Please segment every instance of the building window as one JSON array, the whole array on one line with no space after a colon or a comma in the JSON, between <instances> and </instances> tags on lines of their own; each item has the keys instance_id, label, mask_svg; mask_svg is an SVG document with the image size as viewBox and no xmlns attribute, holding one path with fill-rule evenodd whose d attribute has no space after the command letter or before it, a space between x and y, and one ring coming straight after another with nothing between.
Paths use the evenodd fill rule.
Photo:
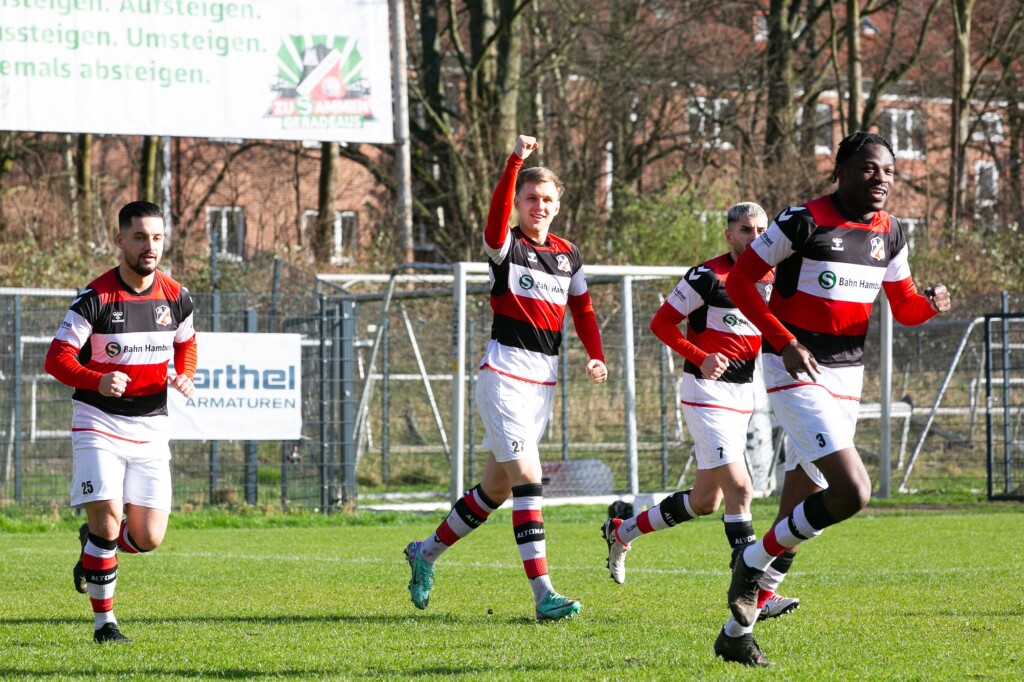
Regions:
<instances>
[{"instance_id":1,"label":"building window","mask_svg":"<svg viewBox=\"0 0 1024 682\"><path fill-rule=\"evenodd\" d=\"M920 159L925 157L925 128L923 116L920 111L913 109L883 109L879 118L879 124L880 134L890 141L896 157Z\"/></svg>"},{"instance_id":2,"label":"building window","mask_svg":"<svg viewBox=\"0 0 1024 682\"><path fill-rule=\"evenodd\" d=\"M335 211L332 235L332 246L330 260L332 265L340 265L354 263L358 242L358 214L353 211ZM315 223L319 215L319 210L309 209L303 213L303 233L308 237L315 229Z\"/></svg>"},{"instance_id":3,"label":"building window","mask_svg":"<svg viewBox=\"0 0 1024 682\"><path fill-rule=\"evenodd\" d=\"M823 103L816 103L814 114L815 118L812 133L814 144L814 152L818 155L831 155L833 150L833 108L831 104ZM797 108L795 115L795 136L798 143L803 142L803 136L807 131L803 123L804 108Z\"/></svg>"},{"instance_id":4,"label":"building window","mask_svg":"<svg viewBox=\"0 0 1024 682\"><path fill-rule=\"evenodd\" d=\"M1005 140L1002 118L998 112L984 112L979 115L972 115L971 125L972 127L971 140L977 142L1001 143Z\"/></svg>"},{"instance_id":5,"label":"building window","mask_svg":"<svg viewBox=\"0 0 1024 682\"><path fill-rule=\"evenodd\" d=\"M997 209L999 178L997 165L991 161L976 161L974 168L975 195L974 218L977 226L995 229L998 222L998 213Z\"/></svg>"},{"instance_id":6,"label":"building window","mask_svg":"<svg viewBox=\"0 0 1024 682\"><path fill-rule=\"evenodd\" d=\"M245 225L243 208L239 206L212 206L206 208L206 230L212 249L216 243L216 252L222 259L241 261L245 259Z\"/></svg>"},{"instance_id":7,"label":"building window","mask_svg":"<svg viewBox=\"0 0 1024 682\"><path fill-rule=\"evenodd\" d=\"M735 115L735 108L731 100L724 98L714 98L696 97L691 99L689 107L689 128L691 141L702 144L703 146L730 149L732 145L727 128L723 128L723 123L733 120Z\"/></svg>"}]
</instances>

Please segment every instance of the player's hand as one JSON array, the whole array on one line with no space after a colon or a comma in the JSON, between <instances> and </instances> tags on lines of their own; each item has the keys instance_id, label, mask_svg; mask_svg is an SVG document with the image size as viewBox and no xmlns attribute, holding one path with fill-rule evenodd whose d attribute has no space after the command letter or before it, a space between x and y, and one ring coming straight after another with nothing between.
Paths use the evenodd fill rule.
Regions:
<instances>
[{"instance_id":1,"label":"player's hand","mask_svg":"<svg viewBox=\"0 0 1024 682\"><path fill-rule=\"evenodd\" d=\"M714 380L719 379L729 366L728 358L720 353L710 353L705 357L700 366L700 370L705 379Z\"/></svg>"},{"instance_id":2,"label":"player's hand","mask_svg":"<svg viewBox=\"0 0 1024 682\"><path fill-rule=\"evenodd\" d=\"M513 152L522 159L526 159L533 151L539 147L538 141L533 137L525 135L518 135Z\"/></svg>"},{"instance_id":3,"label":"player's hand","mask_svg":"<svg viewBox=\"0 0 1024 682\"><path fill-rule=\"evenodd\" d=\"M949 311L951 307L951 301L949 293L946 287L942 284L938 284L925 290L924 294L932 308L940 313Z\"/></svg>"},{"instance_id":4,"label":"player's hand","mask_svg":"<svg viewBox=\"0 0 1024 682\"><path fill-rule=\"evenodd\" d=\"M188 375L182 374L178 374L174 378L169 380L170 384L186 398L191 397L195 390L194 384L192 380Z\"/></svg>"},{"instance_id":5,"label":"player's hand","mask_svg":"<svg viewBox=\"0 0 1024 682\"><path fill-rule=\"evenodd\" d=\"M608 375L606 366L603 361L596 359L591 359L586 366L586 373L594 383L601 383L606 381Z\"/></svg>"},{"instance_id":6,"label":"player's hand","mask_svg":"<svg viewBox=\"0 0 1024 682\"><path fill-rule=\"evenodd\" d=\"M810 376L811 380L817 380L820 370L815 358L805 347L794 339L794 340L783 347L782 352L783 363L786 370L794 379L798 379L798 373L803 372Z\"/></svg>"},{"instance_id":7,"label":"player's hand","mask_svg":"<svg viewBox=\"0 0 1024 682\"><path fill-rule=\"evenodd\" d=\"M100 380L98 390L101 395L118 398L122 396L126 390L128 384L131 380L127 374L119 371L114 371L103 375Z\"/></svg>"}]
</instances>

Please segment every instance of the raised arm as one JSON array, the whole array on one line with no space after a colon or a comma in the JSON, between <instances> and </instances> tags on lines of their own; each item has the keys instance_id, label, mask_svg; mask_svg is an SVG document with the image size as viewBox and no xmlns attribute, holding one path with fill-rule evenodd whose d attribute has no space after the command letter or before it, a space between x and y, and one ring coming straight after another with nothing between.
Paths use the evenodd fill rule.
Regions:
<instances>
[{"instance_id":1,"label":"raised arm","mask_svg":"<svg viewBox=\"0 0 1024 682\"><path fill-rule=\"evenodd\" d=\"M529 136L521 135L517 138L513 152L508 158L502 175L492 195L484 236L484 245L489 257L497 262L495 255L502 251L508 235L508 222L514 207L516 179L524 161L539 145L535 138Z\"/></svg>"}]
</instances>

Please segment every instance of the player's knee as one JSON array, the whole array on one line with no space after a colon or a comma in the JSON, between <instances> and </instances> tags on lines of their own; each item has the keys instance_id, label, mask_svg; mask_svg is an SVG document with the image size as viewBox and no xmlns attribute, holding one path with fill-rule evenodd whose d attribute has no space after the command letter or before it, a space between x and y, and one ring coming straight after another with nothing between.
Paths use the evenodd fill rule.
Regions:
<instances>
[{"instance_id":1,"label":"player's knee","mask_svg":"<svg viewBox=\"0 0 1024 682\"><path fill-rule=\"evenodd\" d=\"M499 507L511 496L511 485L507 483L503 484L493 482L481 482L480 487L489 500Z\"/></svg>"},{"instance_id":2,"label":"player's knee","mask_svg":"<svg viewBox=\"0 0 1024 682\"><path fill-rule=\"evenodd\" d=\"M870 481L866 478L862 480L857 479L850 481L848 485L835 489L835 499L837 503L836 516L838 520L843 520L857 514L868 506L871 496L871 490Z\"/></svg>"},{"instance_id":3,"label":"player's knee","mask_svg":"<svg viewBox=\"0 0 1024 682\"><path fill-rule=\"evenodd\" d=\"M146 552L153 551L161 545L165 535L165 530L157 529L142 529L138 536L133 533L131 539L133 543L140 552Z\"/></svg>"},{"instance_id":4,"label":"player's knee","mask_svg":"<svg viewBox=\"0 0 1024 682\"><path fill-rule=\"evenodd\" d=\"M714 490L698 493L691 491L688 496L688 502L693 513L697 516L705 516L714 513L719 507L724 497L719 489Z\"/></svg>"},{"instance_id":5,"label":"player's knee","mask_svg":"<svg viewBox=\"0 0 1024 682\"><path fill-rule=\"evenodd\" d=\"M725 495L727 505L739 507L748 510L753 498L753 487L749 480L744 482L735 484L730 490L727 490Z\"/></svg>"}]
</instances>

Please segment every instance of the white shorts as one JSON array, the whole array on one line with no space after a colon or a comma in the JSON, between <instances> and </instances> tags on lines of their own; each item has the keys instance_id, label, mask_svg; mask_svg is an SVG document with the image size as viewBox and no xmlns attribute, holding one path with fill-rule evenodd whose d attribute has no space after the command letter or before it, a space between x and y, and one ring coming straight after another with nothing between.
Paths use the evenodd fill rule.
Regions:
<instances>
[{"instance_id":1,"label":"white shorts","mask_svg":"<svg viewBox=\"0 0 1024 682\"><path fill-rule=\"evenodd\" d=\"M555 386L523 381L507 377L495 371L486 369L479 372L476 387L477 408L485 428L483 447L492 453L498 462L514 461L530 457L539 458L538 444L547 425L551 410Z\"/></svg>"},{"instance_id":2,"label":"white shorts","mask_svg":"<svg viewBox=\"0 0 1024 682\"><path fill-rule=\"evenodd\" d=\"M803 374L799 380L794 380L785 369L780 356L766 354L764 358L764 377L773 412L788 437L788 446L786 452L786 470L790 471L800 464L819 487L827 487L824 478L813 464L819 458L853 446L863 381L863 366L833 367L819 366L821 372L814 384Z\"/></svg>"},{"instance_id":3,"label":"white shorts","mask_svg":"<svg viewBox=\"0 0 1024 682\"><path fill-rule=\"evenodd\" d=\"M739 384L707 380L688 373L684 373L679 390L684 417L694 443L694 456L699 470L711 469L735 462L744 462L747 438L747 429L754 407L754 383Z\"/></svg>"},{"instance_id":4,"label":"white shorts","mask_svg":"<svg viewBox=\"0 0 1024 682\"><path fill-rule=\"evenodd\" d=\"M86 431L72 433L73 465L70 495L72 507L78 507L86 503L107 500L121 500L125 503L171 512L172 503L172 488L170 470L170 450L167 442L147 443L122 442L104 435Z\"/></svg>"}]
</instances>

